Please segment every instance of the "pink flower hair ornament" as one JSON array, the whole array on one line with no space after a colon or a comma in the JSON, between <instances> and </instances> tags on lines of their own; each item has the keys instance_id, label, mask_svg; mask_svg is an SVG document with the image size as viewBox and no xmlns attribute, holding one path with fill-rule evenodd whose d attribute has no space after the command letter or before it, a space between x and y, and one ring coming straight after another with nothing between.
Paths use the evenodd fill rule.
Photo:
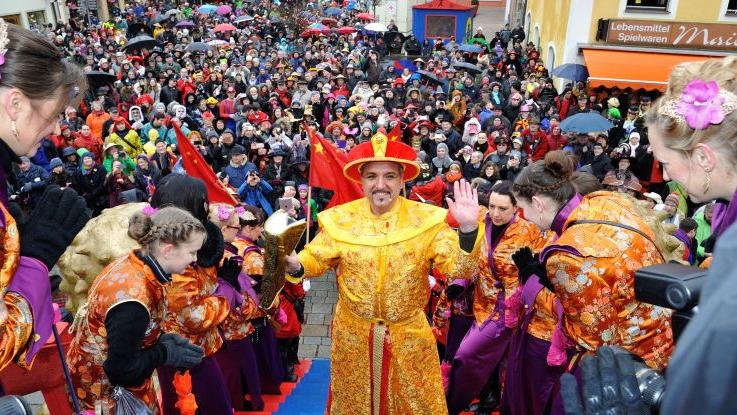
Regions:
<instances>
[{"instance_id":1,"label":"pink flower hair ornament","mask_svg":"<svg viewBox=\"0 0 737 415\"><path fill-rule=\"evenodd\" d=\"M5 20L0 18L0 66L4 65L5 61L5 55L7 52L7 46L9 42L8 35L8 25ZM2 78L2 74L0 72L0 79Z\"/></svg>"},{"instance_id":2,"label":"pink flower hair ornament","mask_svg":"<svg viewBox=\"0 0 737 415\"><path fill-rule=\"evenodd\" d=\"M223 222L228 221L233 213L233 209L228 206L224 205L219 205L217 211L218 219Z\"/></svg>"},{"instance_id":3,"label":"pink flower hair ornament","mask_svg":"<svg viewBox=\"0 0 737 415\"><path fill-rule=\"evenodd\" d=\"M159 210L149 205L147 205L142 209L142 213L147 216L150 217L151 217Z\"/></svg>"},{"instance_id":4,"label":"pink flower hair ornament","mask_svg":"<svg viewBox=\"0 0 737 415\"><path fill-rule=\"evenodd\" d=\"M691 128L695 130L703 130L712 125L721 124L727 115L737 109L737 95L729 91L721 89L716 81L705 82L697 79L689 82L684 88L679 98L666 101L658 110L659 114L668 116L679 122L684 122Z\"/></svg>"}]
</instances>

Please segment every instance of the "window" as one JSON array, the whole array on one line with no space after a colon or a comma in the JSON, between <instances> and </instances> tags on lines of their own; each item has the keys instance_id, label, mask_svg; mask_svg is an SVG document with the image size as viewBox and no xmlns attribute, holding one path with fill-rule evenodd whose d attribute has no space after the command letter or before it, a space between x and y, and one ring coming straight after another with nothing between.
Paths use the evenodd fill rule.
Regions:
<instances>
[{"instance_id":1,"label":"window","mask_svg":"<svg viewBox=\"0 0 737 415\"><path fill-rule=\"evenodd\" d=\"M35 28L39 26L44 25L47 23L45 10L40 10L38 11L28 12L27 15L30 28Z\"/></svg>"},{"instance_id":2,"label":"window","mask_svg":"<svg viewBox=\"0 0 737 415\"><path fill-rule=\"evenodd\" d=\"M735 16L737 16L737 0L729 0L727 6L726 15Z\"/></svg>"},{"instance_id":3,"label":"window","mask_svg":"<svg viewBox=\"0 0 737 415\"><path fill-rule=\"evenodd\" d=\"M656 11L668 11L668 0L627 0L626 5L627 11L645 11L649 12Z\"/></svg>"},{"instance_id":4,"label":"window","mask_svg":"<svg viewBox=\"0 0 737 415\"><path fill-rule=\"evenodd\" d=\"M425 38L449 38L455 36L456 28L456 16L427 15L426 18L426 29Z\"/></svg>"}]
</instances>

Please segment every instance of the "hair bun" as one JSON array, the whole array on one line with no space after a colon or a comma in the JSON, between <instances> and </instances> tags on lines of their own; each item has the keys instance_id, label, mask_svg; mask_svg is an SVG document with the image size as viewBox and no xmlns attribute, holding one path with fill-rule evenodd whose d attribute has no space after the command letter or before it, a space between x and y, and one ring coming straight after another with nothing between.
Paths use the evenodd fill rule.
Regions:
<instances>
[{"instance_id":1,"label":"hair bun","mask_svg":"<svg viewBox=\"0 0 737 415\"><path fill-rule=\"evenodd\" d=\"M544 167L547 172L556 178L563 180L569 179L575 170L575 163L573 159L564 152L560 150L557 150L546 153L544 160Z\"/></svg>"}]
</instances>

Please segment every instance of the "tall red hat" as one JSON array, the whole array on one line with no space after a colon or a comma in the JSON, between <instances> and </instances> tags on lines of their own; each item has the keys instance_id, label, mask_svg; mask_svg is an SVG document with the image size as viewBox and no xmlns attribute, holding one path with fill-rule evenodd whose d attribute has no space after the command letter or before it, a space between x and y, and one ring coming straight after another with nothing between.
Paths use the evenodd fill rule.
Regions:
<instances>
[{"instance_id":1,"label":"tall red hat","mask_svg":"<svg viewBox=\"0 0 737 415\"><path fill-rule=\"evenodd\" d=\"M420 167L416 162L417 155L414 149L408 145L398 141L388 141L387 136L378 132L370 140L355 147L348 153L348 163L344 166L343 171L344 175L349 179L355 182L361 183L361 177L360 168L366 163L384 161L400 163L404 168L403 179L405 182L416 178L420 172Z\"/></svg>"}]
</instances>

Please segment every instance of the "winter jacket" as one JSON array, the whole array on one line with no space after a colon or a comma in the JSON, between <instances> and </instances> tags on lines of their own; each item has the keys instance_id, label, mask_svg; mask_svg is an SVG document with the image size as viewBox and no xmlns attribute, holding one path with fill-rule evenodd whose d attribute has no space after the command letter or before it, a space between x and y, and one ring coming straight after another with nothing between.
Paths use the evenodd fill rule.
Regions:
<instances>
[{"instance_id":1,"label":"winter jacket","mask_svg":"<svg viewBox=\"0 0 737 415\"><path fill-rule=\"evenodd\" d=\"M238 189L238 193L242 201L247 204L253 206L263 209L267 216L270 216L273 212L273 208L269 203L267 198L269 193L274 189L264 180L260 180L257 186L251 186L245 181Z\"/></svg>"}]
</instances>

